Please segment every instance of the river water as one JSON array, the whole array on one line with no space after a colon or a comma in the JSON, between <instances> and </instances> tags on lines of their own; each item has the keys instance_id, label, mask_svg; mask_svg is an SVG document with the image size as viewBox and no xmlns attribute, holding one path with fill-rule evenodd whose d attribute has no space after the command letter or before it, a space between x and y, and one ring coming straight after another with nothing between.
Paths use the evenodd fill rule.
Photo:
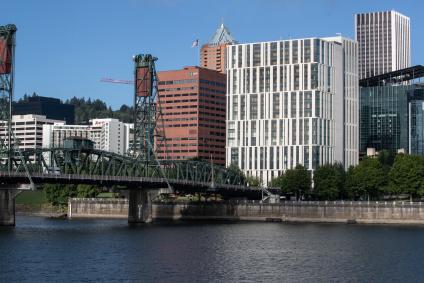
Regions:
<instances>
[{"instance_id":1,"label":"river water","mask_svg":"<svg viewBox=\"0 0 424 283\"><path fill-rule=\"evenodd\" d=\"M245 222L231 223L180 222L174 223L159 223L129 227L125 220L56 220L33 217L18 217L16 228L0 228L0 282L67 282L72 281L95 282L424 282L424 227L347 225L343 224L294 224Z\"/></svg>"}]
</instances>

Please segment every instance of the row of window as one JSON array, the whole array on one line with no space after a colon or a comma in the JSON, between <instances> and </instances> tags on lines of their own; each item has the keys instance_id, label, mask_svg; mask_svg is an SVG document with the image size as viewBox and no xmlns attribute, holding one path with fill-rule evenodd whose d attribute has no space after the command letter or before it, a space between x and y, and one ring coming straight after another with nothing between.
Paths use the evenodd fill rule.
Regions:
<instances>
[{"instance_id":1,"label":"row of window","mask_svg":"<svg viewBox=\"0 0 424 283\"><path fill-rule=\"evenodd\" d=\"M252 93L259 92L280 91L305 90L320 88L330 92L333 86L334 71L334 67L314 63L312 64L301 64L267 67L249 68L229 70L227 78L229 82L228 93Z\"/></svg>"},{"instance_id":2,"label":"row of window","mask_svg":"<svg viewBox=\"0 0 424 283\"><path fill-rule=\"evenodd\" d=\"M313 119L291 119L273 120L255 121L250 121L250 123L228 122L227 127L227 144L230 146L246 146L269 145L305 145L309 144L318 145L333 145L332 137L334 136L334 124L329 120L311 118Z\"/></svg>"},{"instance_id":3,"label":"row of window","mask_svg":"<svg viewBox=\"0 0 424 283\"><path fill-rule=\"evenodd\" d=\"M318 62L327 64L330 59L334 43L319 39L304 39L302 40L294 40L258 43L245 45L234 45L228 47L228 64L229 68L238 68L255 66L272 65L294 64L303 62L306 63Z\"/></svg>"},{"instance_id":4,"label":"row of window","mask_svg":"<svg viewBox=\"0 0 424 283\"><path fill-rule=\"evenodd\" d=\"M158 85L167 85L182 84L186 84L195 83L198 81L195 79L188 79L184 80L176 80L164 81L160 81L159 80Z\"/></svg>"},{"instance_id":5,"label":"row of window","mask_svg":"<svg viewBox=\"0 0 424 283\"><path fill-rule=\"evenodd\" d=\"M333 149L329 147L317 146L286 146L282 147L251 147L229 148L229 156L230 164L236 164L243 170L255 170L268 169L266 170L281 169L285 170L288 169L293 168L298 164L303 164L308 169L316 169L321 164L332 163L333 159Z\"/></svg>"},{"instance_id":6,"label":"row of window","mask_svg":"<svg viewBox=\"0 0 424 283\"><path fill-rule=\"evenodd\" d=\"M228 105L231 105L231 108L227 108L229 120L263 119L270 118L285 118L308 117L317 117L330 115L329 119L332 118L332 107L333 95L328 93L324 93L317 91L298 92L290 92L262 94L238 95L228 96Z\"/></svg>"},{"instance_id":7,"label":"row of window","mask_svg":"<svg viewBox=\"0 0 424 283\"><path fill-rule=\"evenodd\" d=\"M180 87L178 88L167 88L159 89L159 92L177 91L191 90L195 90L197 88L193 87Z\"/></svg>"}]
</instances>

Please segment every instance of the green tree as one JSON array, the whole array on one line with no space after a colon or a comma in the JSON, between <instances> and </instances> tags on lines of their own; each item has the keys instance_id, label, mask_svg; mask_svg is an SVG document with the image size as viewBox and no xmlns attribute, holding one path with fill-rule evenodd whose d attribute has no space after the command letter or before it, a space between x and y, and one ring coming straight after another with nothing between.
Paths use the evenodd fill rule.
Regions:
<instances>
[{"instance_id":1,"label":"green tree","mask_svg":"<svg viewBox=\"0 0 424 283\"><path fill-rule=\"evenodd\" d=\"M73 197L88 198L96 197L100 191L97 186L87 185L72 185L50 184L45 184L43 187L47 199L50 204L57 206L67 205L68 199Z\"/></svg>"},{"instance_id":2,"label":"green tree","mask_svg":"<svg viewBox=\"0 0 424 283\"><path fill-rule=\"evenodd\" d=\"M419 195L421 196L424 195L424 157L414 155L398 154L389 173L389 189L390 193L397 195L402 193L410 195L411 199Z\"/></svg>"},{"instance_id":3,"label":"green tree","mask_svg":"<svg viewBox=\"0 0 424 283\"><path fill-rule=\"evenodd\" d=\"M92 198L97 196L100 192L99 188L95 186L91 185L85 185L81 184L77 186L76 193L77 197L84 198Z\"/></svg>"},{"instance_id":4,"label":"green tree","mask_svg":"<svg viewBox=\"0 0 424 283\"><path fill-rule=\"evenodd\" d=\"M239 168L237 164L233 163L231 163L227 168L228 172L228 176L232 179L239 180L241 184L246 182L246 177L242 170Z\"/></svg>"},{"instance_id":5,"label":"green tree","mask_svg":"<svg viewBox=\"0 0 424 283\"><path fill-rule=\"evenodd\" d=\"M75 188L71 185L50 184L46 184L42 187L46 195L46 197L49 203L56 206L67 205L68 202L68 198L72 197L76 197L77 194Z\"/></svg>"},{"instance_id":6,"label":"green tree","mask_svg":"<svg viewBox=\"0 0 424 283\"><path fill-rule=\"evenodd\" d=\"M395 155L393 152L386 149L384 149L379 152L378 153L377 158L380 163L383 167L385 167L390 170L390 169L393 164L395 159Z\"/></svg>"},{"instance_id":7,"label":"green tree","mask_svg":"<svg viewBox=\"0 0 424 283\"><path fill-rule=\"evenodd\" d=\"M248 176L247 175L246 180L250 187L257 187L261 186L261 182L262 183L260 178L252 176Z\"/></svg>"},{"instance_id":8,"label":"green tree","mask_svg":"<svg viewBox=\"0 0 424 283\"><path fill-rule=\"evenodd\" d=\"M296 199L300 199L303 195L309 192L311 187L311 175L305 167L301 165L297 165L294 169L289 169L282 175L276 178L271 181L271 186L278 187L282 189L283 193L290 194L294 194L296 197Z\"/></svg>"},{"instance_id":9,"label":"green tree","mask_svg":"<svg viewBox=\"0 0 424 283\"><path fill-rule=\"evenodd\" d=\"M314 188L313 193L321 200L335 200L343 197L343 193L345 180L345 172L342 164L338 163L336 164L329 164L318 167L314 173Z\"/></svg>"},{"instance_id":10,"label":"green tree","mask_svg":"<svg viewBox=\"0 0 424 283\"><path fill-rule=\"evenodd\" d=\"M360 162L357 166L349 168L346 179L346 189L349 197L355 199L364 198L378 199L387 186L387 173L384 168L378 160L378 159L366 157Z\"/></svg>"}]
</instances>

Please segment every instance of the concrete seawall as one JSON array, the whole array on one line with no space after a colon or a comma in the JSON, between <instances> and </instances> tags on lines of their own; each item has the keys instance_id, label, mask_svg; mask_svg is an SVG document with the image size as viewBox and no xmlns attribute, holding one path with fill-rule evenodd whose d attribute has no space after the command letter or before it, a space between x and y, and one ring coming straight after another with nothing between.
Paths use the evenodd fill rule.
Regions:
<instances>
[{"instance_id":1,"label":"concrete seawall","mask_svg":"<svg viewBox=\"0 0 424 283\"><path fill-rule=\"evenodd\" d=\"M176 220L181 219L204 220L234 220L293 222L312 222L357 223L400 224L424 224L424 203L398 202L312 202L293 202L289 201L276 204L268 204L255 201L237 201L239 202L216 203L157 203L152 205L152 217L157 220L161 219ZM124 199L70 199L68 209L68 217L73 218L128 218L128 201Z\"/></svg>"},{"instance_id":2,"label":"concrete seawall","mask_svg":"<svg viewBox=\"0 0 424 283\"><path fill-rule=\"evenodd\" d=\"M73 198L68 200L68 218L128 218L128 200L126 199L88 198Z\"/></svg>"}]
</instances>

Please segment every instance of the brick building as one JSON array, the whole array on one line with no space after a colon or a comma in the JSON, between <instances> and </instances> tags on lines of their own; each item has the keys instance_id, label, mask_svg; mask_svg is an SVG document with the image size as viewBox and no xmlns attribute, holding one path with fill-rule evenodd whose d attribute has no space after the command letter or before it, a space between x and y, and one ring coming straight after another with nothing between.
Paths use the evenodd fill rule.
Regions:
<instances>
[{"instance_id":1,"label":"brick building","mask_svg":"<svg viewBox=\"0 0 424 283\"><path fill-rule=\"evenodd\" d=\"M226 73L226 68L225 64L226 60L226 46L237 43L228 30L222 23L221 26L218 28L209 42L201 47L200 58L200 66L204 68L215 70L222 73Z\"/></svg>"},{"instance_id":2,"label":"brick building","mask_svg":"<svg viewBox=\"0 0 424 283\"><path fill-rule=\"evenodd\" d=\"M159 96L162 109L164 130L166 139L167 152L159 151L158 158L181 159L199 158L209 161L212 157L213 163L225 165L225 111L226 75L216 71L194 66L190 66L180 70L164 71L158 72L159 84Z\"/></svg>"}]
</instances>

